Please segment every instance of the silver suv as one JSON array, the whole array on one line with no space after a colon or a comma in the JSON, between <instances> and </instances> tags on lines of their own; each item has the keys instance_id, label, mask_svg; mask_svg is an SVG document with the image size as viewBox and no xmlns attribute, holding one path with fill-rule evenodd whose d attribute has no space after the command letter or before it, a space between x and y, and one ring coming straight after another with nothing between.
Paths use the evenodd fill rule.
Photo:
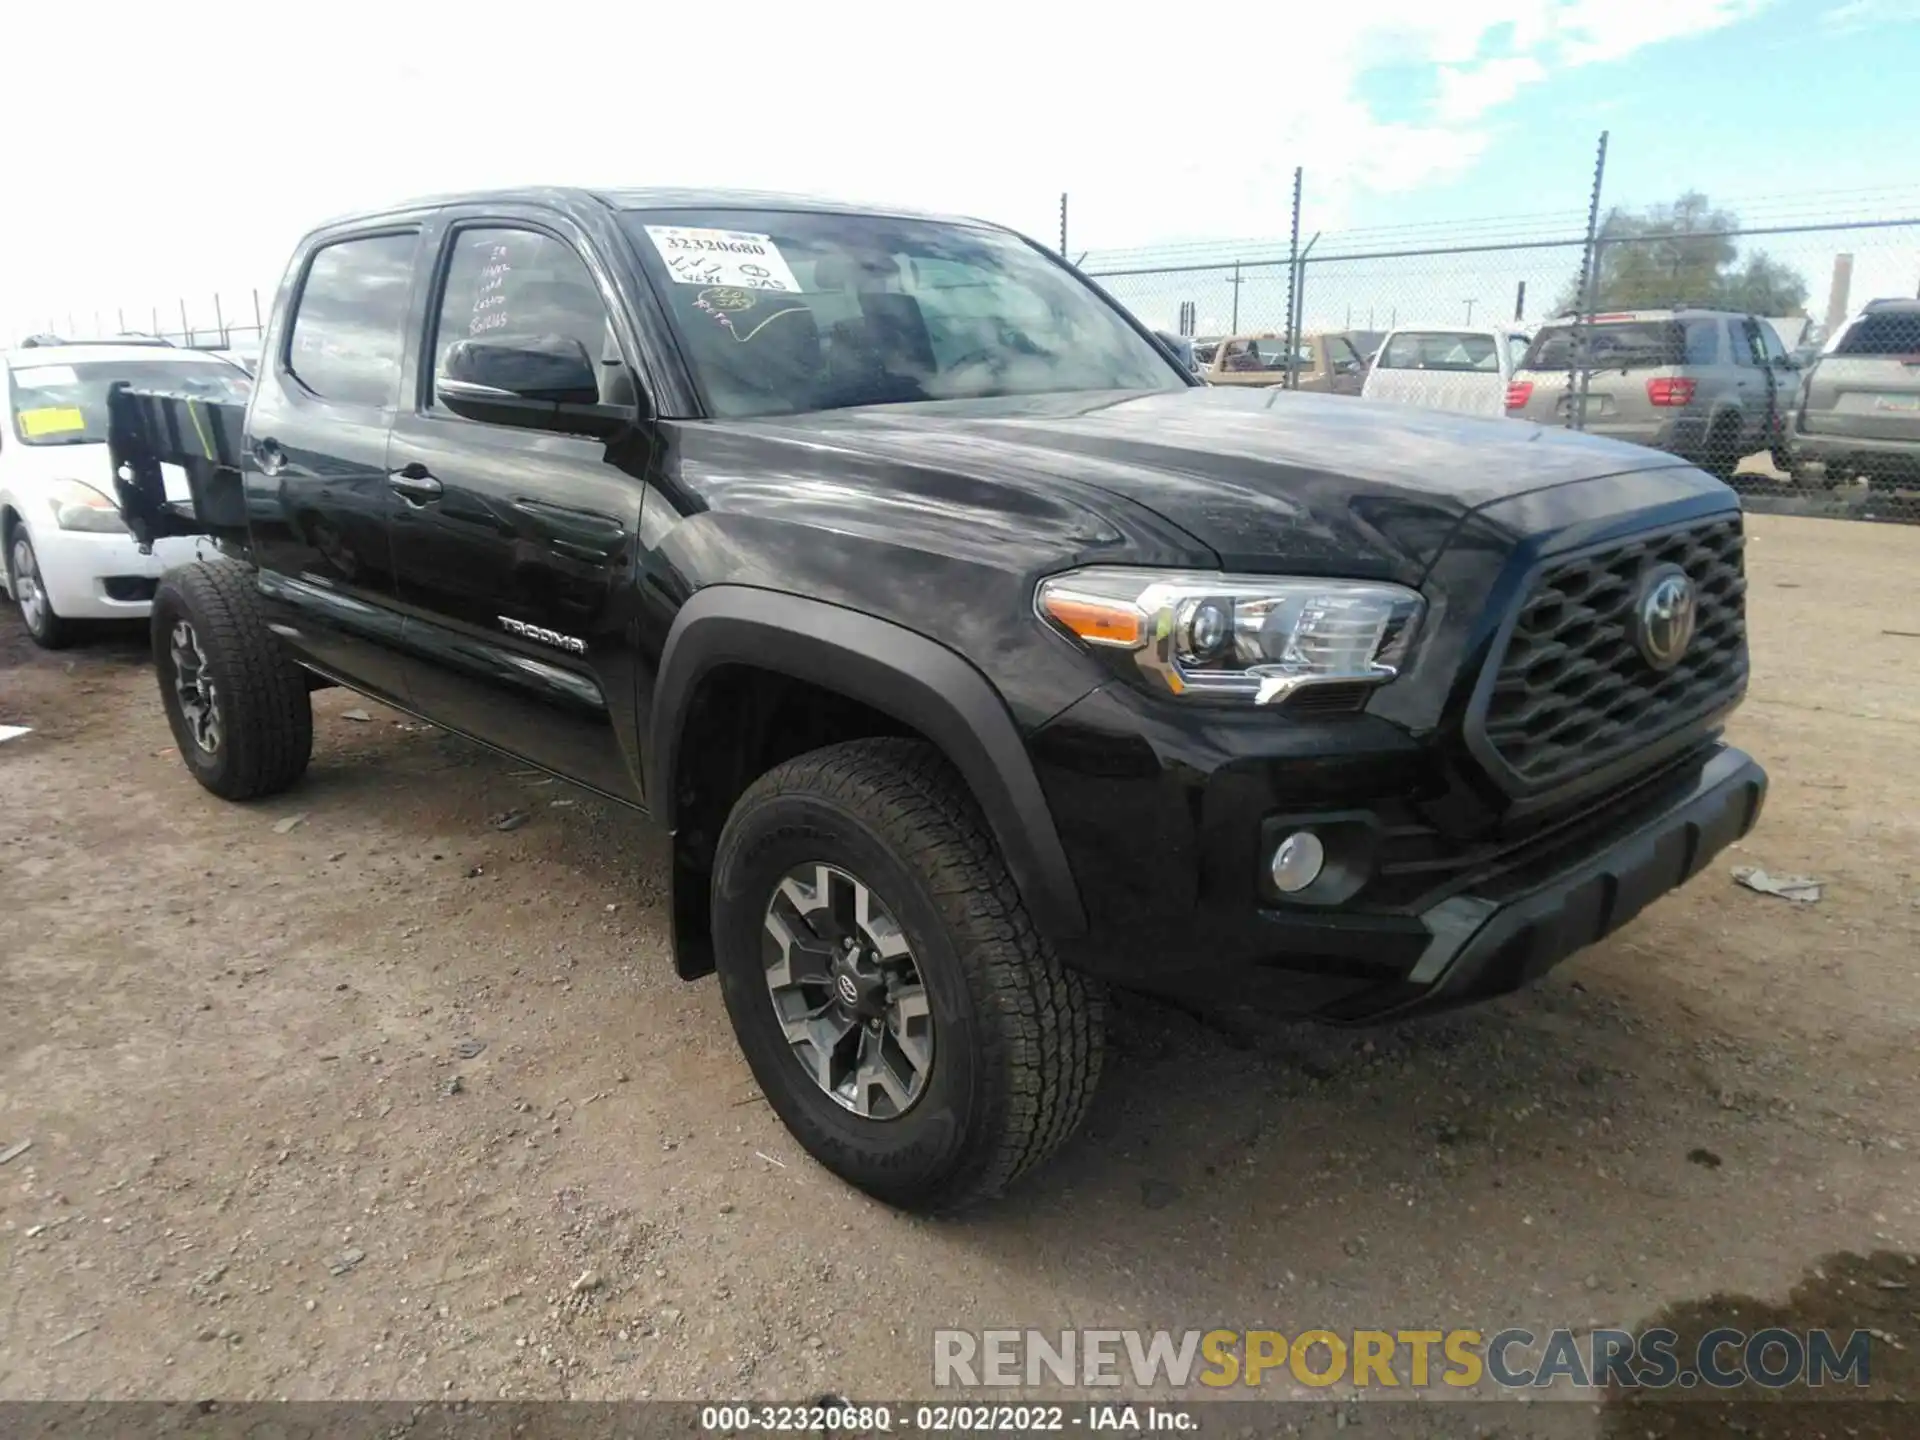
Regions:
<instances>
[{"instance_id":1,"label":"silver suv","mask_svg":"<svg viewBox=\"0 0 1920 1440\"><path fill-rule=\"evenodd\" d=\"M1751 315L1702 309L1667 309L1601 314L1584 326L1567 316L1539 330L1508 387L1506 414L1551 425L1564 425L1577 399L1569 381L1586 372L1585 431L1676 453L1723 477L1729 477L1743 456L1770 451L1779 465L1784 461L1784 423L1799 372L1770 323Z\"/></svg>"},{"instance_id":2,"label":"silver suv","mask_svg":"<svg viewBox=\"0 0 1920 1440\"><path fill-rule=\"evenodd\" d=\"M1789 439L1794 478L1831 487L1855 475L1865 475L1871 487L1888 489L1920 483L1920 299L1873 300L1841 330L1805 374Z\"/></svg>"}]
</instances>

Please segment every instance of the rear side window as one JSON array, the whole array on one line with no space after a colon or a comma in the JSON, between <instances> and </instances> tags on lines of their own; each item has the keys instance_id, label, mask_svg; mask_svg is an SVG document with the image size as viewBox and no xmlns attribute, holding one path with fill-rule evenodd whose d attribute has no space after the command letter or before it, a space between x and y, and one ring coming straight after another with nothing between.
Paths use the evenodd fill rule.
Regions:
<instances>
[{"instance_id":1,"label":"rear side window","mask_svg":"<svg viewBox=\"0 0 1920 1440\"><path fill-rule=\"evenodd\" d=\"M1499 372L1499 357L1495 339L1492 335L1439 331L1404 331L1391 336L1376 368L1387 370L1415 370L1465 372Z\"/></svg>"},{"instance_id":2,"label":"rear side window","mask_svg":"<svg viewBox=\"0 0 1920 1440\"><path fill-rule=\"evenodd\" d=\"M1526 356L1525 367L1536 370L1566 370L1581 362L1593 369L1653 368L1681 364L1686 352L1684 328L1678 321L1607 321L1584 329L1584 336L1571 324L1547 327L1538 333ZM1577 360L1576 347L1584 345L1585 356Z\"/></svg>"},{"instance_id":3,"label":"rear side window","mask_svg":"<svg viewBox=\"0 0 1920 1440\"><path fill-rule=\"evenodd\" d=\"M1864 314L1856 319L1842 335L1831 353L1844 356L1903 356L1920 354L1920 310L1909 312L1884 312Z\"/></svg>"},{"instance_id":4,"label":"rear side window","mask_svg":"<svg viewBox=\"0 0 1920 1440\"><path fill-rule=\"evenodd\" d=\"M378 235L335 242L316 251L311 259L293 319L287 367L305 388L321 398L338 403L378 408L392 407L397 400L410 288L417 237L412 233Z\"/></svg>"},{"instance_id":5,"label":"rear side window","mask_svg":"<svg viewBox=\"0 0 1920 1440\"><path fill-rule=\"evenodd\" d=\"M1720 340L1721 326L1718 320L1694 320L1685 323L1685 346L1684 363L1689 366L1708 366L1720 363Z\"/></svg>"}]
</instances>

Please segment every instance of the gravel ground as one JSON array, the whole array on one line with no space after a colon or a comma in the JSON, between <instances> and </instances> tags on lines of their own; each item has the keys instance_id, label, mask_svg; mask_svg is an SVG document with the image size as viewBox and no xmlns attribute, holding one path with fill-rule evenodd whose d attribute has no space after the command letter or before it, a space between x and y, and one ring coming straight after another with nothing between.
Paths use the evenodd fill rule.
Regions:
<instances>
[{"instance_id":1,"label":"gravel ground","mask_svg":"<svg viewBox=\"0 0 1920 1440\"><path fill-rule=\"evenodd\" d=\"M316 761L297 791L259 805L227 806L195 787L174 753L138 634L102 636L60 657L34 651L10 608L0 615L0 721L35 727L0 750L0 1147L33 1142L0 1168L0 1397L926 1397L935 1326L1406 1327L1700 1324L1739 1310L1871 1325L1920 1348L1920 1074L1913 1037L1920 1017L1920 530L1758 515L1749 526L1756 681L1732 735L1770 766L1775 786L1761 828L1692 885L1527 992L1466 1013L1359 1033L1315 1028L1224 1003L1198 1015L1123 996L1105 1083L1086 1131L1052 1166L983 1213L938 1223L893 1214L815 1169L774 1120L736 1053L714 983L681 984L667 962L663 849L644 822L340 690L317 695ZM1825 897L1802 906L1735 886L1732 864L1819 876ZM1563 1406L1610 1434L1679 1434L1665 1420Z\"/></svg>"}]
</instances>

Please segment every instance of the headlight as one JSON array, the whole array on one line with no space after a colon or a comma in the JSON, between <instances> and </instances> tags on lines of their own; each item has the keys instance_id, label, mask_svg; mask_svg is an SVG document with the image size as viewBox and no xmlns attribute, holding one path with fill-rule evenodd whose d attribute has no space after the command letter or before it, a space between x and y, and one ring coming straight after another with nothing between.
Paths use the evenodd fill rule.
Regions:
<instances>
[{"instance_id":1,"label":"headlight","mask_svg":"<svg viewBox=\"0 0 1920 1440\"><path fill-rule=\"evenodd\" d=\"M59 528L64 530L100 533L125 533L126 527L117 506L105 494L84 482L69 479L56 481L51 486L50 500Z\"/></svg>"},{"instance_id":2,"label":"headlight","mask_svg":"<svg viewBox=\"0 0 1920 1440\"><path fill-rule=\"evenodd\" d=\"M1077 641L1096 650L1127 654L1151 688L1189 699L1275 705L1303 686L1336 682L1380 683L1393 678L1409 651L1424 603L1416 592L1387 583L1092 567L1051 577L1039 585L1035 605L1042 616Z\"/></svg>"}]
</instances>

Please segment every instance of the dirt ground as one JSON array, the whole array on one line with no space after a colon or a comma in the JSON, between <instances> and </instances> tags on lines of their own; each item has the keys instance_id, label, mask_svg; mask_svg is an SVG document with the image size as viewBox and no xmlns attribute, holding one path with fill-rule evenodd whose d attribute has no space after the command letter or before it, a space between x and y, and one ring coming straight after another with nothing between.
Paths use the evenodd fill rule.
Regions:
<instances>
[{"instance_id":1,"label":"dirt ground","mask_svg":"<svg viewBox=\"0 0 1920 1440\"><path fill-rule=\"evenodd\" d=\"M0 1397L927 1397L934 1327L1630 1327L1748 1296L1786 1315L1864 1312L1829 1279L1856 1263L1886 1277L1872 1324L1920 1348L1920 1212L1920 529L1759 515L1749 522L1755 681L1732 736L1770 766L1774 789L1760 829L1690 886L1528 992L1470 1012L1370 1032L1327 1030L1224 1006L1200 1018L1122 997L1103 1091L1081 1138L1002 1203L955 1221L892 1214L815 1168L785 1136L737 1055L714 982L679 983L667 959L663 849L644 822L339 690L318 695L314 766L294 793L254 806L225 805L196 787L174 753L139 634L103 636L58 657L32 649L10 607L0 614L0 721L34 729L0 745L0 1143L33 1142L0 1168ZM1819 877L1821 902L1798 905L1736 886L1733 864Z\"/></svg>"}]
</instances>

